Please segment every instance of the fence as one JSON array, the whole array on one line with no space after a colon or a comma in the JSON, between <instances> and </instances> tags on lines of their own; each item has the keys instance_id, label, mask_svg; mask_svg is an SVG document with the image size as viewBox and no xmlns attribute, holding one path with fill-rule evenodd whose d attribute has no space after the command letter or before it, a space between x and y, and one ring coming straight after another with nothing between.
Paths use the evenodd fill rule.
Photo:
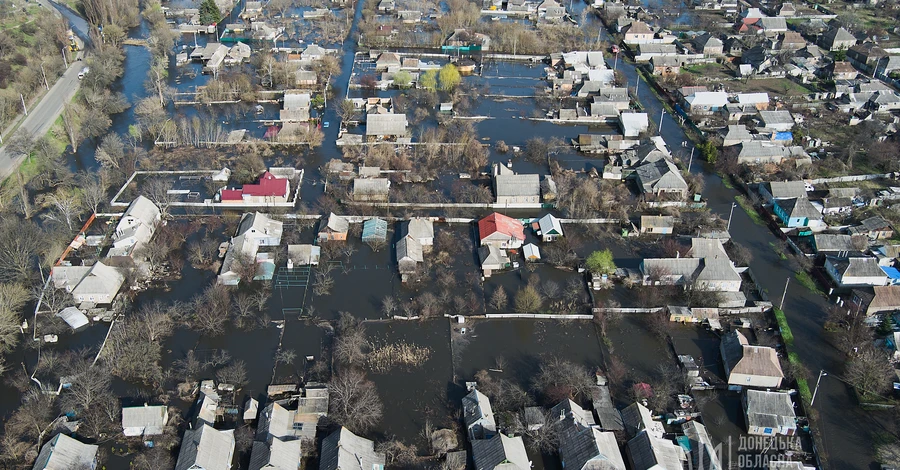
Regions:
<instances>
[{"instance_id":1,"label":"fence","mask_svg":"<svg viewBox=\"0 0 900 470\"><path fill-rule=\"evenodd\" d=\"M895 173L887 173L885 174L879 174L857 175L826 178L821 178L808 180L806 181L812 184L816 184L834 182L845 182L862 181L886 178L893 178Z\"/></svg>"},{"instance_id":2,"label":"fence","mask_svg":"<svg viewBox=\"0 0 900 470\"><path fill-rule=\"evenodd\" d=\"M496 313L494 314L485 314L483 318L490 319L507 319L511 318L532 319L572 320L592 320L594 315L580 314L537 314L515 313Z\"/></svg>"},{"instance_id":3,"label":"fence","mask_svg":"<svg viewBox=\"0 0 900 470\"><path fill-rule=\"evenodd\" d=\"M591 310L597 313L621 313L625 314L630 313L657 313L665 309L665 307L636 308L610 308L596 307Z\"/></svg>"}]
</instances>

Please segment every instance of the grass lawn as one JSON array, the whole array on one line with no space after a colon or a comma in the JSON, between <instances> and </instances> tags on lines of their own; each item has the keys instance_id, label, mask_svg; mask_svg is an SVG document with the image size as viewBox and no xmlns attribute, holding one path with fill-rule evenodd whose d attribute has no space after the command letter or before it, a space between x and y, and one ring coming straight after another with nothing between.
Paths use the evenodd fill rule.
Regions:
<instances>
[{"instance_id":1,"label":"grass lawn","mask_svg":"<svg viewBox=\"0 0 900 470\"><path fill-rule=\"evenodd\" d=\"M759 225L765 225L765 223L762 219L759 214L747 198L741 195L738 195L734 197L736 201L747 214L753 222Z\"/></svg>"},{"instance_id":2,"label":"grass lawn","mask_svg":"<svg viewBox=\"0 0 900 470\"><path fill-rule=\"evenodd\" d=\"M821 294L822 293L818 286L809 274L808 272L802 271L795 274L795 278L800 284L814 292Z\"/></svg>"},{"instance_id":3,"label":"grass lawn","mask_svg":"<svg viewBox=\"0 0 900 470\"><path fill-rule=\"evenodd\" d=\"M739 80L734 80L725 84L727 90L734 92L765 92L775 96L796 96L805 95L813 92L814 90L808 88L787 78L757 78L759 79Z\"/></svg>"},{"instance_id":4,"label":"grass lawn","mask_svg":"<svg viewBox=\"0 0 900 470\"><path fill-rule=\"evenodd\" d=\"M682 70L688 73L701 77L706 80L711 80L715 81L722 80L727 80L729 81L735 77L732 71L723 65L715 63L708 63L706 64L700 64L683 67Z\"/></svg>"}]
</instances>

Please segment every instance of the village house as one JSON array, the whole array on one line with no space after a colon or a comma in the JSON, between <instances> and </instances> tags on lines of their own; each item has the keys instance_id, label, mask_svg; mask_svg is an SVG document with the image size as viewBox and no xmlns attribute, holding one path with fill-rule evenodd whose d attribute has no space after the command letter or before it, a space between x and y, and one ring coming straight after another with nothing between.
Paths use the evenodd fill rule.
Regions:
<instances>
[{"instance_id":1,"label":"village house","mask_svg":"<svg viewBox=\"0 0 900 470\"><path fill-rule=\"evenodd\" d=\"M593 103L598 104L605 104L614 106L616 110L621 111L628 110L630 107L630 98L627 89L614 87L605 87L598 90L597 94L593 98Z\"/></svg>"},{"instance_id":2,"label":"village house","mask_svg":"<svg viewBox=\"0 0 900 470\"><path fill-rule=\"evenodd\" d=\"M489 50L490 46L490 37L481 33L472 33L465 29L456 29L448 38L442 47L442 51L449 52L455 51L460 52L475 52L480 51L484 52Z\"/></svg>"},{"instance_id":3,"label":"village house","mask_svg":"<svg viewBox=\"0 0 900 470\"><path fill-rule=\"evenodd\" d=\"M858 73L856 69L849 63L845 61L835 61L825 68L827 78L834 80L850 80L855 79Z\"/></svg>"},{"instance_id":4,"label":"village house","mask_svg":"<svg viewBox=\"0 0 900 470\"><path fill-rule=\"evenodd\" d=\"M594 426L594 420L589 411L585 412L581 407L570 400L566 400L555 406L550 413L551 419L558 419L560 423L555 424L559 437L559 453L563 468L571 470L585 470L599 468L606 470L625 470L626 467L613 432L602 432Z\"/></svg>"},{"instance_id":5,"label":"village house","mask_svg":"<svg viewBox=\"0 0 900 470\"><path fill-rule=\"evenodd\" d=\"M847 229L849 234L854 235L864 235L873 240L887 239L893 237L894 232L889 222L879 216L872 216L860 222L860 225L850 227Z\"/></svg>"},{"instance_id":6,"label":"village house","mask_svg":"<svg viewBox=\"0 0 900 470\"><path fill-rule=\"evenodd\" d=\"M235 235L232 239L226 252L218 279L219 283L225 285L236 285L241 281L239 271L242 262L257 263L257 275L260 279L271 278L268 270L274 271L274 261L267 257L261 260L258 254L260 247L270 247L280 245L283 231L283 222L273 219L262 213L257 212L253 213L245 213L242 217Z\"/></svg>"},{"instance_id":7,"label":"village house","mask_svg":"<svg viewBox=\"0 0 900 470\"><path fill-rule=\"evenodd\" d=\"M688 113L702 115L715 113L728 104L728 93L724 92L705 92L699 91L687 96L684 101L686 105L685 109Z\"/></svg>"},{"instance_id":8,"label":"village house","mask_svg":"<svg viewBox=\"0 0 900 470\"><path fill-rule=\"evenodd\" d=\"M205 423L196 428L186 430L183 437L176 465L174 470L192 470L196 469L211 470L229 470L232 464L235 442L233 430L217 430Z\"/></svg>"},{"instance_id":9,"label":"village house","mask_svg":"<svg viewBox=\"0 0 900 470\"><path fill-rule=\"evenodd\" d=\"M724 51L723 49L724 45L722 41L709 33L696 36L692 41L692 44L696 52L704 54L706 56L722 56Z\"/></svg>"},{"instance_id":10,"label":"village house","mask_svg":"<svg viewBox=\"0 0 900 470\"><path fill-rule=\"evenodd\" d=\"M768 203L772 203L776 200L796 198L805 198L807 195L805 182L801 181L773 181L760 184L758 189L760 194Z\"/></svg>"},{"instance_id":11,"label":"village house","mask_svg":"<svg viewBox=\"0 0 900 470\"><path fill-rule=\"evenodd\" d=\"M723 470L722 462L710 437L706 427L697 420L690 420L682 425L682 431L689 441L690 445L690 451L691 467L688 468L711 470Z\"/></svg>"},{"instance_id":12,"label":"village house","mask_svg":"<svg viewBox=\"0 0 900 470\"><path fill-rule=\"evenodd\" d=\"M497 204L511 205L524 204L540 204L540 176L536 174L517 174L509 167L501 163L493 164L493 176L494 190Z\"/></svg>"},{"instance_id":13,"label":"village house","mask_svg":"<svg viewBox=\"0 0 900 470\"><path fill-rule=\"evenodd\" d=\"M851 198L843 197L829 197L823 199L821 202L823 215L831 215L851 212L853 208L853 203Z\"/></svg>"},{"instance_id":14,"label":"village house","mask_svg":"<svg viewBox=\"0 0 900 470\"><path fill-rule=\"evenodd\" d=\"M625 429L629 437L633 437L643 432L650 434L651 436L661 438L665 432L664 428L661 422L653 420L651 411L644 405L636 401L620 411Z\"/></svg>"},{"instance_id":15,"label":"village house","mask_svg":"<svg viewBox=\"0 0 900 470\"><path fill-rule=\"evenodd\" d=\"M787 228L808 227L815 229L819 229L824 228L824 223L822 219L822 215L816 207L812 205L808 199L804 197L795 198L775 200L773 204L773 211L779 218Z\"/></svg>"},{"instance_id":16,"label":"village house","mask_svg":"<svg viewBox=\"0 0 900 470\"><path fill-rule=\"evenodd\" d=\"M290 190L290 181L286 178L275 177L271 172L267 171L262 174L257 184L248 184L239 189L230 189L224 188L220 190L219 195L221 203L234 204L266 204L283 203L288 202Z\"/></svg>"},{"instance_id":17,"label":"village house","mask_svg":"<svg viewBox=\"0 0 900 470\"><path fill-rule=\"evenodd\" d=\"M674 163L666 158L665 158L643 164L635 168L634 174L640 190L642 194L647 195L659 196L664 195L673 195L678 197L678 199L684 199L688 190L688 185L681 174L680 170L676 167Z\"/></svg>"},{"instance_id":18,"label":"village house","mask_svg":"<svg viewBox=\"0 0 900 470\"><path fill-rule=\"evenodd\" d=\"M801 34L793 31L787 31L781 35L775 49L782 51L796 51L805 48L808 44Z\"/></svg>"},{"instance_id":19,"label":"village house","mask_svg":"<svg viewBox=\"0 0 900 470\"><path fill-rule=\"evenodd\" d=\"M144 406L122 407L122 425L124 435L129 437L138 436L150 436L162 434L169 417L167 406L163 405L155 406L145 405Z\"/></svg>"},{"instance_id":20,"label":"village house","mask_svg":"<svg viewBox=\"0 0 900 470\"><path fill-rule=\"evenodd\" d=\"M834 255L844 253L848 253L852 251L857 251L853 247L852 239L850 235L842 234L830 234L818 233L813 235L813 246L817 254L829 254Z\"/></svg>"},{"instance_id":21,"label":"village house","mask_svg":"<svg viewBox=\"0 0 900 470\"><path fill-rule=\"evenodd\" d=\"M365 135L370 142L382 140L402 140L408 137L408 121L405 114L396 114L392 113L380 114L370 114L367 115Z\"/></svg>"},{"instance_id":22,"label":"village house","mask_svg":"<svg viewBox=\"0 0 900 470\"><path fill-rule=\"evenodd\" d=\"M420 245L428 250L434 243L434 230L433 221L427 218L415 217L406 222L402 225L401 236L405 238L415 239Z\"/></svg>"},{"instance_id":23,"label":"village house","mask_svg":"<svg viewBox=\"0 0 900 470\"><path fill-rule=\"evenodd\" d=\"M384 470L385 460L384 453L376 452L372 441L356 435L342 426L341 429L336 431L324 439L321 446L319 470L346 470L350 469L369 470Z\"/></svg>"},{"instance_id":24,"label":"village house","mask_svg":"<svg viewBox=\"0 0 900 470\"><path fill-rule=\"evenodd\" d=\"M885 312L892 312L900 309L900 286L892 285L887 286L881 286L865 287L853 289L851 301L855 307L850 307L859 310L870 316Z\"/></svg>"},{"instance_id":25,"label":"village house","mask_svg":"<svg viewBox=\"0 0 900 470\"><path fill-rule=\"evenodd\" d=\"M795 124L794 119L789 111L783 110L776 110L772 111L764 110L759 110L759 115L760 127L767 130L775 132L786 132L791 131Z\"/></svg>"},{"instance_id":26,"label":"village house","mask_svg":"<svg viewBox=\"0 0 900 470\"><path fill-rule=\"evenodd\" d=\"M318 233L317 238L319 242L336 241L343 241L347 240L349 229L349 221L345 218L332 213L330 213L327 219L322 219L320 222L321 227Z\"/></svg>"},{"instance_id":27,"label":"village house","mask_svg":"<svg viewBox=\"0 0 900 470\"><path fill-rule=\"evenodd\" d=\"M590 388L591 398L591 403L596 414L600 429L604 431L625 431L624 424L620 411L613 405L608 385L597 385Z\"/></svg>"},{"instance_id":28,"label":"village house","mask_svg":"<svg viewBox=\"0 0 900 470\"><path fill-rule=\"evenodd\" d=\"M124 276L117 268L108 266L98 260L94 265L89 267L81 266L53 266L52 273L55 288L63 288L73 296L76 302L94 304L112 304L124 281Z\"/></svg>"},{"instance_id":29,"label":"village house","mask_svg":"<svg viewBox=\"0 0 900 470\"><path fill-rule=\"evenodd\" d=\"M835 256L826 256L825 267L826 271L839 287L880 286L884 286L888 284L889 278L885 272L874 257L862 256L841 257Z\"/></svg>"},{"instance_id":30,"label":"village house","mask_svg":"<svg viewBox=\"0 0 900 470\"><path fill-rule=\"evenodd\" d=\"M416 273L419 264L424 262L423 247L421 243L415 238L409 237L403 237L395 245L396 256L399 272L402 276L402 281L406 282L408 275Z\"/></svg>"},{"instance_id":31,"label":"village house","mask_svg":"<svg viewBox=\"0 0 900 470\"><path fill-rule=\"evenodd\" d=\"M667 234L672 234L674 227L674 217L670 216L650 216L642 215L640 218L640 233Z\"/></svg>"},{"instance_id":32,"label":"village house","mask_svg":"<svg viewBox=\"0 0 900 470\"><path fill-rule=\"evenodd\" d=\"M485 245L478 248L478 254L484 277L490 277L495 271L499 271L510 267L511 263L510 259L506 251L501 249L494 245Z\"/></svg>"},{"instance_id":33,"label":"village house","mask_svg":"<svg viewBox=\"0 0 900 470\"><path fill-rule=\"evenodd\" d=\"M827 51L832 51L847 50L857 44L857 39L843 27L836 27L825 32L819 39L819 45Z\"/></svg>"},{"instance_id":34,"label":"village house","mask_svg":"<svg viewBox=\"0 0 900 470\"><path fill-rule=\"evenodd\" d=\"M745 336L739 330L734 330L721 338L720 349L728 381L730 387L778 388L781 384L784 375L780 365L777 353L774 348L759 346L751 346Z\"/></svg>"},{"instance_id":35,"label":"village house","mask_svg":"<svg viewBox=\"0 0 900 470\"><path fill-rule=\"evenodd\" d=\"M497 426L489 398L485 395L473 387L469 394L462 398L463 414L468 436L470 440L478 440L489 439L497 434Z\"/></svg>"},{"instance_id":36,"label":"village house","mask_svg":"<svg viewBox=\"0 0 900 470\"><path fill-rule=\"evenodd\" d=\"M624 29L624 43L630 45L642 44L652 42L654 38L654 33L647 24L641 21L632 21L631 24Z\"/></svg>"},{"instance_id":37,"label":"village house","mask_svg":"<svg viewBox=\"0 0 900 470\"><path fill-rule=\"evenodd\" d=\"M626 443L626 451L633 470L679 470L685 468L688 459L684 449L672 441L651 435L646 432L642 432Z\"/></svg>"},{"instance_id":38,"label":"village house","mask_svg":"<svg viewBox=\"0 0 900 470\"><path fill-rule=\"evenodd\" d=\"M628 112L624 112L619 115L619 126L622 133L625 137L638 137L641 133L646 132L649 128L649 122L647 113Z\"/></svg>"},{"instance_id":39,"label":"village house","mask_svg":"<svg viewBox=\"0 0 900 470\"><path fill-rule=\"evenodd\" d=\"M113 239L113 245L107 256L131 256L145 244L149 242L156 230L157 225L161 220L161 213L158 207L146 197L140 195L131 203L118 222Z\"/></svg>"},{"instance_id":40,"label":"village house","mask_svg":"<svg viewBox=\"0 0 900 470\"><path fill-rule=\"evenodd\" d=\"M670 77L678 75L680 73L682 64L681 60L677 57L671 56L662 56L660 57L653 57L650 61L650 65L653 75L665 77Z\"/></svg>"},{"instance_id":41,"label":"village house","mask_svg":"<svg viewBox=\"0 0 900 470\"><path fill-rule=\"evenodd\" d=\"M385 202L389 201L390 180L386 178L358 178L353 180L353 198L356 201L371 202Z\"/></svg>"},{"instance_id":42,"label":"village house","mask_svg":"<svg viewBox=\"0 0 900 470\"><path fill-rule=\"evenodd\" d=\"M416 10L401 10L397 12L397 18L400 20L402 24L415 24L421 22L423 15L422 11Z\"/></svg>"},{"instance_id":43,"label":"village house","mask_svg":"<svg viewBox=\"0 0 900 470\"><path fill-rule=\"evenodd\" d=\"M301 93L285 91L283 101L283 107L279 113L279 120L284 123L304 123L310 120L311 94L306 92ZM281 129L283 134L285 129Z\"/></svg>"},{"instance_id":44,"label":"village house","mask_svg":"<svg viewBox=\"0 0 900 470\"><path fill-rule=\"evenodd\" d=\"M649 62L652 58L671 57L675 57L677 54L677 50L675 44L664 44L648 43L638 45L635 57L635 62Z\"/></svg>"},{"instance_id":45,"label":"village house","mask_svg":"<svg viewBox=\"0 0 900 470\"><path fill-rule=\"evenodd\" d=\"M746 142L740 143L737 158L738 162L744 164L754 165L770 163L780 163L786 160L795 159L797 166L811 162L811 158L801 146L787 146L772 142L755 141Z\"/></svg>"},{"instance_id":46,"label":"village house","mask_svg":"<svg viewBox=\"0 0 900 470\"><path fill-rule=\"evenodd\" d=\"M796 415L792 401L789 394L785 392L777 392L750 390L746 390L742 398L743 407L747 425L747 433L751 435L774 436L778 435L791 436L797 432Z\"/></svg>"},{"instance_id":47,"label":"village house","mask_svg":"<svg viewBox=\"0 0 900 470\"><path fill-rule=\"evenodd\" d=\"M541 238L543 242L551 242L563 236L563 231L562 226L558 218L549 213L538 219L538 234Z\"/></svg>"},{"instance_id":48,"label":"village house","mask_svg":"<svg viewBox=\"0 0 900 470\"><path fill-rule=\"evenodd\" d=\"M378 218L373 218L366 220L363 224L363 228L361 238L364 243L384 243L387 239L388 224L386 220Z\"/></svg>"},{"instance_id":49,"label":"village house","mask_svg":"<svg viewBox=\"0 0 900 470\"><path fill-rule=\"evenodd\" d=\"M36 470L79 469L92 470L96 468L98 446L86 444L64 434L59 433L42 446L40 451L32 468Z\"/></svg>"},{"instance_id":50,"label":"village house","mask_svg":"<svg viewBox=\"0 0 900 470\"><path fill-rule=\"evenodd\" d=\"M400 69L401 65L401 58L397 53L391 52L382 52L375 61L376 67L376 71L395 71Z\"/></svg>"},{"instance_id":51,"label":"village house","mask_svg":"<svg viewBox=\"0 0 900 470\"><path fill-rule=\"evenodd\" d=\"M741 124L733 124L727 126L724 130L722 147L727 147L750 141L754 138L745 125Z\"/></svg>"},{"instance_id":52,"label":"village house","mask_svg":"<svg viewBox=\"0 0 900 470\"><path fill-rule=\"evenodd\" d=\"M294 266L318 265L321 254L321 247L309 244L291 244L287 246L288 260L288 268L290 269Z\"/></svg>"},{"instance_id":53,"label":"village house","mask_svg":"<svg viewBox=\"0 0 900 470\"><path fill-rule=\"evenodd\" d=\"M492 245L500 249L517 249L523 245L525 239L524 228L520 221L496 212L478 221L479 243L482 246Z\"/></svg>"},{"instance_id":54,"label":"village house","mask_svg":"<svg viewBox=\"0 0 900 470\"><path fill-rule=\"evenodd\" d=\"M302 455L302 440L284 440L276 437L272 437L267 441L254 441L251 449L249 470L293 470L299 467Z\"/></svg>"},{"instance_id":55,"label":"village house","mask_svg":"<svg viewBox=\"0 0 900 470\"><path fill-rule=\"evenodd\" d=\"M306 86L308 87L315 86L317 82L317 76L314 71L298 68L294 73L295 86Z\"/></svg>"},{"instance_id":56,"label":"village house","mask_svg":"<svg viewBox=\"0 0 900 470\"><path fill-rule=\"evenodd\" d=\"M760 111L767 110L769 105L769 97L767 93L739 93L735 95L738 104L742 106L751 106Z\"/></svg>"},{"instance_id":57,"label":"village house","mask_svg":"<svg viewBox=\"0 0 900 470\"><path fill-rule=\"evenodd\" d=\"M564 7L554 0L545 0L537 7L538 17L547 21L554 22L563 19L566 13L565 7Z\"/></svg>"}]
</instances>

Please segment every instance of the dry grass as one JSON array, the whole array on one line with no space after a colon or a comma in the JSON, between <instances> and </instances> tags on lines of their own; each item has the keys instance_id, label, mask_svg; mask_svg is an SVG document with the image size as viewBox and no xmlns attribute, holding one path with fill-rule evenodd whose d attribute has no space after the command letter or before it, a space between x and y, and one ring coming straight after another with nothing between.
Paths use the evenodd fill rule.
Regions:
<instances>
[{"instance_id":1,"label":"dry grass","mask_svg":"<svg viewBox=\"0 0 900 470\"><path fill-rule=\"evenodd\" d=\"M422 347L404 342L399 342L378 347L374 347L368 355L366 361L369 369L376 373L386 373L397 367L411 368L422 366L430 357L432 351L428 348Z\"/></svg>"}]
</instances>

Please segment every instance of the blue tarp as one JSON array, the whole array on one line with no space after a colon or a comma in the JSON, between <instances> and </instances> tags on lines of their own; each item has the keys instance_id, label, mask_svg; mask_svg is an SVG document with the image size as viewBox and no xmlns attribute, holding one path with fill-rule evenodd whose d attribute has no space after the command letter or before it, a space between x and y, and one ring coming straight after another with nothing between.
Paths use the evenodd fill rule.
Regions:
<instances>
[{"instance_id":1,"label":"blue tarp","mask_svg":"<svg viewBox=\"0 0 900 470\"><path fill-rule=\"evenodd\" d=\"M775 132L774 140L779 141L793 141L793 137L791 132L777 132L776 134Z\"/></svg>"},{"instance_id":2,"label":"blue tarp","mask_svg":"<svg viewBox=\"0 0 900 470\"><path fill-rule=\"evenodd\" d=\"M888 267L882 266L881 268L889 278L893 281L900 281L900 271L896 268L892 267Z\"/></svg>"}]
</instances>

